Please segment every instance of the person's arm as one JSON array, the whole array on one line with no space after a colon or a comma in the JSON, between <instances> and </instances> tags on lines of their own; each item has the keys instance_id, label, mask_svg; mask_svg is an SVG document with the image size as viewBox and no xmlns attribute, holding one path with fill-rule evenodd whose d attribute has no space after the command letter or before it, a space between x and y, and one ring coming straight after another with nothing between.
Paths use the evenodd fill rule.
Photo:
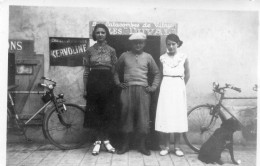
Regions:
<instances>
[{"instance_id":1,"label":"person's arm","mask_svg":"<svg viewBox=\"0 0 260 166\"><path fill-rule=\"evenodd\" d=\"M160 62L159 67L161 79L162 79L163 75L163 65L161 61Z\"/></svg>"},{"instance_id":2,"label":"person's arm","mask_svg":"<svg viewBox=\"0 0 260 166\"><path fill-rule=\"evenodd\" d=\"M117 63L115 64L114 79L115 84L121 88L127 88L127 84L123 82L120 82L119 73L123 70L124 60L124 54L122 54L118 59Z\"/></svg>"},{"instance_id":3,"label":"person's arm","mask_svg":"<svg viewBox=\"0 0 260 166\"><path fill-rule=\"evenodd\" d=\"M111 62L112 68L111 66L111 71L114 75L115 71L115 67L117 60L116 51L113 49L111 52Z\"/></svg>"},{"instance_id":4,"label":"person's arm","mask_svg":"<svg viewBox=\"0 0 260 166\"><path fill-rule=\"evenodd\" d=\"M152 86L147 87L146 90L149 92L154 92L157 88L161 80L161 75L157 65L152 57L151 57L149 61L149 69L154 77L153 81Z\"/></svg>"},{"instance_id":5,"label":"person's arm","mask_svg":"<svg viewBox=\"0 0 260 166\"><path fill-rule=\"evenodd\" d=\"M123 59L122 54L118 59L118 60L115 65L114 74L114 81L116 85L119 85L120 84L119 73L121 71L121 67L123 62Z\"/></svg>"},{"instance_id":6,"label":"person's arm","mask_svg":"<svg viewBox=\"0 0 260 166\"><path fill-rule=\"evenodd\" d=\"M87 94L86 84L87 86L88 77L90 70L90 69L89 54L87 50L85 57L84 55L83 60L83 64L84 68L83 77L83 81L84 89L83 87L84 91L83 96L85 99Z\"/></svg>"},{"instance_id":7,"label":"person's arm","mask_svg":"<svg viewBox=\"0 0 260 166\"><path fill-rule=\"evenodd\" d=\"M189 62L187 58L186 59L184 65L184 71L185 69L184 74L185 74L184 79L186 85L190 77L190 75Z\"/></svg>"},{"instance_id":8,"label":"person's arm","mask_svg":"<svg viewBox=\"0 0 260 166\"><path fill-rule=\"evenodd\" d=\"M83 74L83 78L84 90L84 97L86 97L87 93L86 85L87 85L89 71L89 67L86 67L85 65L85 69Z\"/></svg>"}]
</instances>

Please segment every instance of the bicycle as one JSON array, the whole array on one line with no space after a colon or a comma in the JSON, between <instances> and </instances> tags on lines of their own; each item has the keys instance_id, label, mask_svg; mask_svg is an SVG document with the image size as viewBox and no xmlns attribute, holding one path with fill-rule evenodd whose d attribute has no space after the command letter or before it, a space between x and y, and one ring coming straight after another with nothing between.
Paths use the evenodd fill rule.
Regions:
<instances>
[{"instance_id":1,"label":"bicycle","mask_svg":"<svg viewBox=\"0 0 260 166\"><path fill-rule=\"evenodd\" d=\"M43 87L47 90L43 91L10 91L17 87L10 87L8 90L8 104L7 111L8 123L14 124L10 127L19 131L19 134L23 135L27 141L32 141L26 136L26 131L29 124L36 116L40 116L42 120L42 130L44 135L52 144L61 149L65 150L78 148L84 144L84 137L86 133L83 127L84 117L84 110L79 106L75 104L69 103L65 103L64 95L62 93L57 95L54 94L54 89L58 83L46 77L42 77L42 79L49 83L39 83L39 86ZM14 108L15 104L13 99L12 94L20 94L18 93L42 94L42 99L45 104L28 119L24 122Z\"/></svg>"},{"instance_id":2,"label":"bicycle","mask_svg":"<svg viewBox=\"0 0 260 166\"><path fill-rule=\"evenodd\" d=\"M256 115L257 111L257 107L254 107L248 110L248 109L244 112L253 112L253 115L248 114L249 118L254 120L250 123L244 125L221 103L225 99L257 99L257 97L225 97L226 89L231 89L241 93L241 89L236 87L229 84L225 84L225 86L221 87L217 83L213 83L213 92L216 94L220 94L220 97L215 105L211 104L207 104L199 105L191 109L188 113L189 132L183 133L184 139L187 145L195 152L199 152L200 148L204 142L206 142L216 129L220 126L222 122L228 119L225 114L225 113L229 115L233 118L238 121L241 126L242 134L244 137L256 139L257 123ZM257 91L257 85L255 85L254 90Z\"/></svg>"}]
</instances>

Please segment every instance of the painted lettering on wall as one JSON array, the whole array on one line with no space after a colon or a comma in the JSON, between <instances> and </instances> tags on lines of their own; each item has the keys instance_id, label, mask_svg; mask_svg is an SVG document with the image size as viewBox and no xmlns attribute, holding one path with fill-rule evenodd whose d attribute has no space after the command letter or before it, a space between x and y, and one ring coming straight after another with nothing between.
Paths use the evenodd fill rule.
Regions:
<instances>
[{"instance_id":1,"label":"painted lettering on wall","mask_svg":"<svg viewBox=\"0 0 260 166\"><path fill-rule=\"evenodd\" d=\"M86 51L89 46L89 39L87 38L63 38L51 37L50 40L50 65L53 66L81 66L83 62L82 61L82 57L83 55Z\"/></svg>"},{"instance_id":2,"label":"painted lettering on wall","mask_svg":"<svg viewBox=\"0 0 260 166\"><path fill-rule=\"evenodd\" d=\"M8 52L11 53L16 53L14 54L19 53L16 55L22 56L22 55L26 56L30 56L30 55L34 54L34 41L32 40L15 39L14 39L10 39L8 40L9 44Z\"/></svg>"},{"instance_id":3,"label":"painted lettering on wall","mask_svg":"<svg viewBox=\"0 0 260 166\"><path fill-rule=\"evenodd\" d=\"M21 51L23 48L22 43L23 45L22 41L17 41L9 40L9 50L11 51L18 50L16 51Z\"/></svg>"},{"instance_id":4,"label":"painted lettering on wall","mask_svg":"<svg viewBox=\"0 0 260 166\"><path fill-rule=\"evenodd\" d=\"M142 32L148 35L153 36L160 36L167 35L171 33L177 34L177 23L152 23L144 22L140 23L134 22L108 22L94 21L90 21L89 26L90 24L90 36L96 24L101 23L105 24L108 28L111 35L130 35L137 32Z\"/></svg>"}]
</instances>

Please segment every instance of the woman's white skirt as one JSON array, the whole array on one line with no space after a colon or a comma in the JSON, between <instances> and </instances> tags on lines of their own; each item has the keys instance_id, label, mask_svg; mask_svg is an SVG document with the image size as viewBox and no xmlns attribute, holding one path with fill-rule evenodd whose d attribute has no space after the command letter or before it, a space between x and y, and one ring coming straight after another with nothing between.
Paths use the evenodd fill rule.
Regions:
<instances>
[{"instance_id":1,"label":"woman's white skirt","mask_svg":"<svg viewBox=\"0 0 260 166\"><path fill-rule=\"evenodd\" d=\"M155 125L155 130L158 131L168 133L180 133L188 131L187 109L186 91L186 87L183 79L179 77L163 77L163 79L161 85L160 90L157 107Z\"/></svg>"}]
</instances>

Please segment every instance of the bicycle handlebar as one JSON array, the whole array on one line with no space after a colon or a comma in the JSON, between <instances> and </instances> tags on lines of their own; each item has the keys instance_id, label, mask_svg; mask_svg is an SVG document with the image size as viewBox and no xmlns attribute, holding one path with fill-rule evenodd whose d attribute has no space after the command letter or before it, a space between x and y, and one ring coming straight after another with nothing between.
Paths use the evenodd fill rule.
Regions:
<instances>
[{"instance_id":1,"label":"bicycle handlebar","mask_svg":"<svg viewBox=\"0 0 260 166\"><path fill-rule=\"evenodd\" d=\"M39 83L38 86L44 87L50 89L54 89L55 83L54 85L50 84Z\"/></svg>"},{"instance_id":2,"label":"bicycle handlebar","mask_svg":"<svg viewBox=\"0 0 260 166\"><path fill-rule=\"evenodd\" d=\"M241 92L241 88L236 87L230 84L225 84L225 86L223 87L219 87L219 84L214 82L213 83L213 90L214 92L223 93L220 91L228 88L234 90L238 92Z\"/></svg>"},{"instance_id":3,"label":"bicycle handlebar","mask_svg":"<svg viewBox=\"0 0 260 166\"><path fill-rule=\"evenodd\" d=\"M241 92L241 88L236 87L230 84L226 84L226 87L234 90L240 93Z\"/></svg>"},{"instance_id":4,"label":"bicycle handlebar","mask_svg":"<svg viewBox=\"0 0 260 166\"><path fill-rule=\"evenodd\" d=\"M41 77L41 79L42 79L53 82L55 85L56 83L56 82L49 78L45 77Z\"/></svg>"},{"instance_id":5,"label":"bicycle handlebar","mask_svg":"<svg viewBox=\"0 0 260 166\"><path fill-rule=\"evenodd\" d=\"M41 79L49 81L53 83L54 84L47 84L39 83L38 86L45 87L49 89L50 90L54 89L55 85L56 87L56 82L49 78L45 77L41 77Z\"/></svg>"}]
</instances>

